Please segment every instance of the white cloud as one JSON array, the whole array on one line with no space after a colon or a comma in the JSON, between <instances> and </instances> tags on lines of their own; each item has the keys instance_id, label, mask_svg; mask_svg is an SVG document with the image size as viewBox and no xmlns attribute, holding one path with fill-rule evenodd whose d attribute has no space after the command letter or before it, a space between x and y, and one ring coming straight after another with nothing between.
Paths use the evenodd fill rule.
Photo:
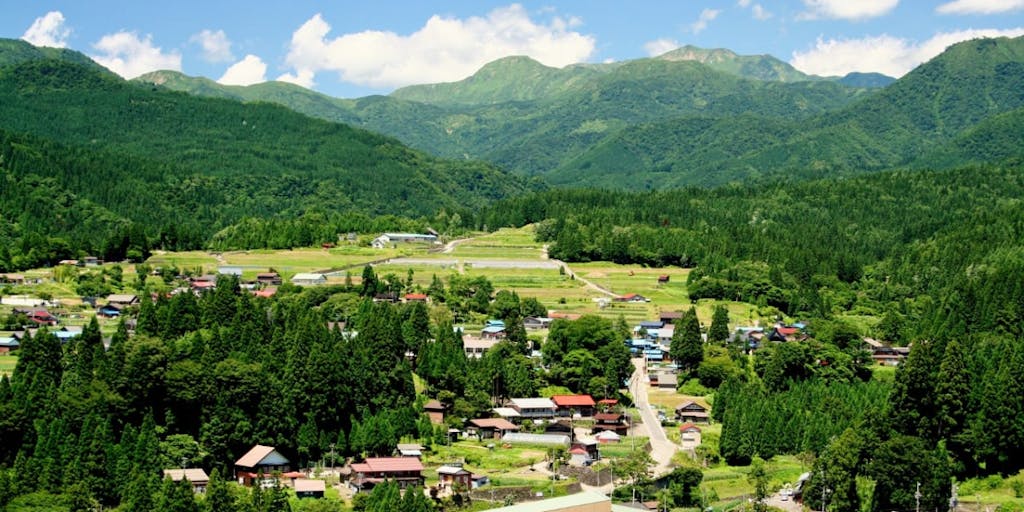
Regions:
<instances>
[{"instance_id":1,"label":"white cloud","mask_svg":"<svg viewBox=\"0 0 1024 512\"><path fill-rule=\"evenodd\" d=\"M966 40L984 37L1015 37L1024 35L1024 27L1004 30L990 29L975 30L971 29L946 33L938 33L926 41L920 42L885 35L855 39L833 39L825 40L819 37L814 47L805 52L794 52L790 64L806 73L824 76L842 76L852 71L869 72L877 72L896 77L902 76L918 65L938 55L951 45Z\"/></svg>"},{"instance_id":2,"label":"white cloud","mask_svg":"<svg viewBox=\"0 0 1024 512\"><path fill-rule=\"evenodd\" d=\"M181 55L176 52L164 53L160 47L153 46L151 34L141 38L134 32L121 31L116 33L105 35L97 42L92 45L100 54L91 56L92 59L126 79L130 79L151 71L162 70L181 70Z\"/></svg>"},{"instance_id":3,"label":"white cloud","mask_svg":"<svg viewBox=\"0 0 1024 512\"><path fill-rule=\"evenodd\" d=\"M231 49L232 44L223 30L212 31L208 29L204 29L199 33L193 35L189 40L190 43L197 44L202 48L204 60L214 63L223 62L228 62L234 59Z\"/></svg>"},{"instance_id":4,"label":"white cloud","mask_svg":"<svg viewBox=\"0 0 1024 512\"><path fill-rule=\"evenodd\" d=\"M406 35L383 31L368 31L346 34L328 40L331 27L320 14L315 15L293 33L286 62L290 69L277 79L309 87L313 85L316 73L323 71L337 72L341 80L365 86L381 88L397 87L417 83L455 81L469 76L486 63L509 55L527 55L548 66L559 67L584 61L594 52L595 38L571 30L582 22L577 18L552 17L546 22L535 22L521 5L514 4L507 7L497 8L485 16L460 19L434 15L416 32Z\"/></svg>"},{"instance_id":5,"label":"white cloud","mask_svg":"<svg viewBox=\"0 0 1024 512\"><path fill-rule=\"evenodd\" d=\"M701 12L697 21L691 24L690 28L693 33L697 34L705 29L710 21L714 21L721 12L720 10L712 9L703 9Z\"/></svg>"},{"instance_id":6,"label":"white cloud","mask_svg":"<svg viewBox=\"0 0 1024 512\"><path fill-rule=\"evenodd\" d=\"M936 8L936 12L943 14L992 14L1020 10L1024 9L1024 0L955 0L940 5Z\"/></svg>"},{"instance_id":7,"label":"white cloud","mask_svg":"<svg viewBox=\"0 0 1024 512\"><path fill-rule=\"evenodd\" d=\"M768 11L763 7L759 4L755 4L752 8L752 13L755 18L762 21L766 20L772 17L772 13Z\"/></svg>"},{"instance_id":8,"label":"white cloud","mask_svg":"<svg viewBox=\"0 0 1024 512\"><path fill-rule=\"evenodd\" d=\"M800 14L798 18L803 20L824 18L858 20L881 16L888 13L897 6L900 0L802 0L808 10Z\"/></svg>"},{"instance_id":9,"label":"white cloud","mask_svg":"<svg viewBox=\"0 0 1024 512\"><path fill-rule=\"evenodd\" d=\"M266 75L267 65L257 56L250 54L245 56L242 60L229 67L218 82L225 85L249 85L266 82Z\"/></svg>"},{"instance_id":10,"label":"white cloud","mask_svg":"<svg viewBox=\"0 0 1024 512\"><path fill-rule=\"evenodd\" d=\"M738 0L737 4L741 7L745 8L751 5L751 0Z\"/></svg>"},{"instance_id":11,"label":"white cloud","mask_svg":"<svg viewBox=\"0 0 1024 512\"><path fill-rule=\"evenodd\" d=\"M678 41L666 38L662 38L645 43L644 48L645 51L649 57L655 57L676 49L682 46Z\"/></svg>"},{"instance_id":12,"label":"white cloud","mask_svg":"<svg viewBox=\"0 0 1024 512\"><path fill-rule=\"evenodd\" d=\"M63 15L60 11L52 11L36 19L20 38L36 46L54 47L63 48L67 46L67 40L71 31L64 27L65 19Z\"/></svg>"}]
</instances>

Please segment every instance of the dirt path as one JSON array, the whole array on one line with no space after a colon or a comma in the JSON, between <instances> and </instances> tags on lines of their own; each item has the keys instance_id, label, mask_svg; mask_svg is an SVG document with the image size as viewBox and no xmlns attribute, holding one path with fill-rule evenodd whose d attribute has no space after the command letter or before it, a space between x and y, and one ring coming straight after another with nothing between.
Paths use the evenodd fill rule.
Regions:
<instances>
[{"instance_id":1,"label":"dirt path","mask_svg":"<svg viewBox=\"0 0 1024 512\"><path fill-rule=\"evenodd\" d=\"M550 258L548 252L548 246L546 243L542 249L542 259L550 261L555 263L564 270L565 275L576 280L581 283L586 287L613 298L618 297L618 295L613 292L582 277L572 271L568 264L560 260Z\"/></svg>"}]
</instances>

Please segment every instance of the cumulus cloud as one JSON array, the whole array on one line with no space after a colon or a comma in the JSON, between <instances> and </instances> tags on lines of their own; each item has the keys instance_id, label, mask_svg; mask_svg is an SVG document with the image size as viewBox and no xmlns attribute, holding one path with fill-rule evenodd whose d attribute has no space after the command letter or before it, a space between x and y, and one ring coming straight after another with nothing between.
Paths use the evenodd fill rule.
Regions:
<instances>
[{"instance_id":1,"label":"cumulus cloud","mask_svg":"<svg viewBox=\"0 0 1024 512\"><path fill-rule=\"evenodd\" d=\"M1024 0L955 0L940 5L936 8L936 12L943 14L992 14L1015 11L1024 9Z\"/></svg>"},{"instance_id":2,"label":"cumulus cloud","mask_svg":"<svg viewBox=\"0 0 1024 512\"><path fill-rule=\"evenodd\" d=\"M802 0L807 9L797 17L804 20L824 18L836 19L861 20L881 16L893 10L900 0Z\"/></svg>"},{"instance_id":3,"label":"cumulus cloud","mask_svg":"<svg viewBox=\"0 0 1024 512\"><path fill-rule=\"evenodd\" d=\"M36 46L54 47L63 48L67 46L67 40L70 34L71 30L64 27L65 19L63 15L60 11L52 11L36 19L20 38Z\"/></svg>"},{"instance_id":4,"label":"cumulus cloud","mask_svg":"<svg viewBox=\"0 0 1024 512\"><path fill-rule=\"evenodd\" d=\"M759 4L755 4L752 8L752 13L755 18L762 21L766 20L772 17L772 13L768 11L763 7Z\"/></svg>"},{"instance_id":5,"label":"cumulus cloud","mask_svg":"<svg viewBox=\"0 0 1024 512\"><path fill-rule=\"evenodd\" d=\"M181 55L174 51L165 54L161 48L153 45L151 34L141 38L134 32L122 31L104 36L92 46L100 53L90 57L95 61L128 80L151 71L162 70L181 70Z\"/></svg>"},{"instance_id":6,"label":"cumulus cloud","mask_svg":"<svg viewBox=\"0 0 1024 512\"><path fill-rule=\"evenodd\" d=\"M752 0L738 0L737 4L741 7L744 8L750 6Z\"/></svg>"},{"instance_id":7,"label":"cumulus cloud","mask_svg":"<svg viewBox=\"0 0 1024 512\"><path fill-rule=\"evenodd\" d=\"M267 65L257 56L250 54L245 56L242 60L229 67L217 82L226 85L242 85L242 86L265 82L266 76Z\"/></svg>"},{"instance_id":8,"label":"cumulus cloud","mask_svg":"<svg viewBox=\"0 0 1024 512\"><path fill-rule=\"evenodd\" d=\"M717 18L717 16L722 12L719 10L706 8L701 11L697 21L691 24L690 28L693 33L697 34L705 29L710 22Z\"/></svg>"},{"instance_id":9,"label":"cumulus cloud","mask_svg":"<svg viewBox=\"0 0 1024 512\"><path fill-rule=\"evenodd\" d=\"M370 87L387 88L427 82L455 81L469 76L487 62L510 55L527 55L548 66L559 67L583 61L594 52L595 39L572 30L582 22L577 18L552 17L545 22L535 22L521 5L514 4L491 11L485 17L455 18L434 15L417 32L407 35L384 31L365 31L328 38L331 27L318 13L293 32L286 61L289 70L277 79L309 87L313 86L316 74L322 71L336 72L343 81Z\"/></svg>"},{"instance_id":10,"label":"cumulus cloud","mask_svg":"<svg viewBox=\"0 0 1024 512\"><path fill-rule=\"evenodd\" d=\"M644 48L645 51L649 57L655 57L676 49L682 46L678 41L666 38L662 38L645 43Z\"/></svg>"},{"instance_id":11,"label":"cumulus cloud","mask_svg":"<svg viewBox=\"0 0 1024 512\"><path fill-rule=\"evenodd\" d=\"M223 30L212 31L208 29L205 29L200 32L190 37L189 42L200 46L202 50L204 60L214 63L224 62L228 62L234 59L231 49L232 44Z\"/></svg>"},{"instance_id":12,"label":"cumulus cloud","mask_svg":"<svg viewBox=\"0 0 1024 512\"><path fill-rule=\"evenodd\" d=\"M986 37L1015 37L1024 35L1024 27L1003 30L993 29L976 30L972 29L937 34L925 41L919 42L885 35L854 39L824 39L819 37L814 47L804 52L794 52L790 63L796 68L806 73L827 76L842 76L852 71L869 72L877 72L896 77L902 76L918 65L938 55L952 44L971 39Z\"/></svg>"}]
</instances>

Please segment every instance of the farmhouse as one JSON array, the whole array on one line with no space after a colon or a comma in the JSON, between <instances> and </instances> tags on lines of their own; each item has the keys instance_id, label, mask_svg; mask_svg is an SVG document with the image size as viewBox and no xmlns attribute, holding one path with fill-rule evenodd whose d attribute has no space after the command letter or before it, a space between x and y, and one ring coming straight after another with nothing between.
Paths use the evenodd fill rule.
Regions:
<instances>
[{"instance_id":1,"label":"farmhouse","mask_svg":"<svg viewBox=\"0 0 1024 512\"><path fill-rule=\"evenodd\" d=\"M633 293L628 294L624 295L612 299L617 302L649 302L649 299L639 294Z\"/></svg>"},{"instance_id":2,"label":"farmhouse","mask_svg":"<svg viewBox=\"0 0 1024 512\"><path fill-rule=\"evenodd\" d=\"M423 407L424 411L428 416L432 424L439 424L443 423L445 408L438 400L433 399L426 402Z\"/></svg>"},{"instance_id":3,"label":"farmhouse","mask_svg":"<svg viewBox=\"0 0 1024 512\"><path fill-rule=\"evenodd\" d=\"M372 489L377 484L388 480L396 482L402 489L412 486L422 486L424 481L422 473L424 468L421 461L414 457L378 457L374 458L368 458L362 463L351 463L353 477L350 484L355 491Z\"/></svg>"},{"instance_id":4,"label":"farmhouse","mask_svg":"<svg viewBox=\"0 0 1024 512\"><path fill-rule=\"evenodd\" d=\"M602 432L610 431L620 435L626 435L630 426L626 423L624 414L610 413L599 413L594 416L595 423L592 429L593 433L598 434Z\"/></svg>"},{"instance_id":5,"label":"farmhouse","mask_svg":"<svg viewBox=\"0 0 1024 512\"><path fill-rule=\"evenodd\" d=\"M321 285L326 284L327 280L323 274L315 273L296 273L291 280L292 283L299 286L304 286Z\"/></svg>"},{"instance_id":6,"label":"farmhouse","mask_svg":"<svg viewBox=\"0 0 1024 512\"><path fill-rule=\"evenodd\" d=\"M676 408L676 416L678 420L686 422L699 423L709 423L709 415L705 406L693 401L687 401Z\"/></svg>"},{"instance_id":7,"label":"farmhouse","mask_svg":"<svg viewBox=\"0 0 1024 512\"><path fill-rule=\"evenodd\" d=\"M528 330L536 330L545 329L549 328L551 323L553 320L551 318L543 317L525 317L523 320L524 328Z\"/></svg>"},{"instance_id":8,"label":"farmhouse","mask_svg":"<svg viewBox=\"0 0 1024 512\"><path fill-rule=\"evenodd\" d=\"M128 294L114 294L107 297L107 304L119 307L121 309L128 307L139 305L139 299L136 295Z\"/></svg>"},{"instance_id":9,"label":"farmhouse","mask_svg":"<svg viewBox=\"0 0 1024 512\"><path fill-rule=\"evenodd\" d=\"M171 478L175 483L184 479L191 483L193 488L193 492L200 494L205 493L209 482L209 477L202 468L189 468L185 469L167 469L163 470L164 478Z\"/></svg>"},{"instance_id":10,"label":"farmhouse","mask_svg":"<svg viewBox=\"0 0 1024 512\"><path fill-rule=\"evenodd\" d=\"M480 439L496 439L501 438L506 434L510 432L518 431L519 427L502 418L484 418L482 419L474 419L469 421L469 426L476 430Z\"/></svg>"},{"instance_id":11,"label":"farmhouse","mask_svg":"<svg viewBox=\"0 0 1024 512\"><path fill-rule=\"evenodd\" d=\"M478 337L464 336L463 339L463 347L467 358L473 358L480 359L486 352L500 341L500 339L494 338L489 338L487 339Z\"/></svg>"},{"instance_id":12,"label":"farmhouse","mask_svg":"<svg viewBox=\"0 0 1024 512\"><path fill-rule=\"evenodd\" d=\"M524 418L553 418L556 413L556 406L550 399L544 398L513 398L509 400L509 405L519 413Z\"/></svg>"},{"instance_id":13,"label":"farmhouse","mask_svg":"<svg viewBox=\"0 0 1024 512\"><path fill-rule=\"evenodd\" d=\"M453 487L460 486L465 489L471 489L472 473L461 466L456 464L445 464L438 468L437 473L438 473L439 483L442 487Z\"/></svg>"},{"instance_id":14,"label":"farmhouse","mask_svg":"<svg viewBox=\"0 0 1024 512\"><path fill-rule=\"evenodd\" d=\"M584 417L588 417L593 415L596 403L590 395L553 395L550 400L557 406L557 412L559 416L569 416L576 415Z\"/></svg>"},{"instance_id":15,"label":"farmhouse","mask_svg":"<svg viewBox=\"0 0 1024 512\"><path fill-rule=\"evenodd\" d=\"M0 337L0 354L6 354L18 350L20 347L20 342L16 338L12 337Z\"/></svg>"},{"instance_id":16,"label":"farmhouse","mask_svg":"<svg viewBox=\"0 0 1024 512\"><path fill-rule=\"evenodd\" d=\"M682 318L682 313L674 311L669 311L667 312L662 312L659 317L660 321L664 324L674 324Z\"/></svg>"},{"instance_id":17,"label":"farmhouse","mask_svg":"<svg viewBox=\"0 0 1024 512\"><path fill-rule=\"evenodd\" d=\"M257 273L256 278L256 283L266 286L277 286L282 284L282 279L280 275L276 272L265 272L261 273Z\"/></svg>"},{"instance_id":18,"label":"farmhouse","mask_svg":"<svg viewBox=\"0 0 1024 512\"><path fill-rule=\"evenodd\" d=\"M274 472L288 473L290 461L278 452L273 446L256 445L235 462L235 469L239 484L250 486L258 479L266 480Z\"/></svg>"}]
</instances>

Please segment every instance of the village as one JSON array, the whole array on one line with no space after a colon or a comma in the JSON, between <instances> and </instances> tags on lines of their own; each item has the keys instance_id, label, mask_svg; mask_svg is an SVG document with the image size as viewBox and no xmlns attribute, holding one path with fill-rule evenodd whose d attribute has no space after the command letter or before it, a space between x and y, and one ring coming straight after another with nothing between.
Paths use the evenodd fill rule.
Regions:
<instances>
[{"instance_id":1,"label":"village","mask_svg":"<svg viewBox=\"0 0 1024 512\"><path fill-rule=\"evenodd\" d=\"M449 418L450 411L436 399L422 399L422 413L445 434L439 439L413 439L395 445L392 456L345 460L326 456L307 467L289 459L273 446L257 445L233 462L230 478L242 486L285 486L298 498L336 497L350 500L384 481L422 488L432 498L457 496L461 499L536 504L537 510L552 496L578 493L612 507L607 497L623 477L613 467L637 449L652 455L651 476L660 477L682 462L701 466L717 441L721 426L711 423L711 397L680 394L679 369L669 355L675 329L684 312L663 307L640 293L611 294L605 286L595 286L580 275L569 274L596 297L587 309L551 309L548 315L522 317L522 326L535 344L530 356L541 361L543 341L555 320L572 321L584 315L625 309L634 320L629 338L622 341L631 354L635 372L616 395L559 394L511 398L495 405L487 417ZM64 343L81 335L86 319L94 316L103 321L106 345L111 327L123 321L131 330L141 301L138 295L122 291L102 297L82 297L69 307L62 298L5 293L2 300L7 321L0 333L0 358L15 359L21 340L45 328ZM255 298L270 299L285 282L298 287L325 286L339 278L337 272L292 272L289 280L271 268L218 264L209 272L175 276L165 294L189 293L198 296L215 290L219 277L230 276ZM764 345L806 340L805 323L730 325L730 341L752 353ZM466 359L480 359L505 338L508 326L500 319L486 318L476 326L456 325ZM190 482L196 493L204 493L210 477L202 467L189 467L185 460L182 467L164 468L164 477ZM907 347L892 347L869 338L864 339L877 365L894 366L907 355ZM47 283L52 274L0 274L0 282L9 290L30 291ZM420 290L406 293L379 293L372 298L377 302L430 304L431 298ZM776 500L800 502L800 478L778 483ZM657 293L671 283L669 274L652 268L644 273L652 283L643 293ZM397 248L399 242L421 244L428 238L392 236L374 239L374 249ZM63 261L57 266L84 271L105 265L93 257L77 261ZM659 505L653 496L638 496L632 506L655 511ZM328 327L356 337L343 322L330 322ZM461 249L475 257L472 242ZM701 441L710 431L711 449ZM400 258L384 265L401 265ZM154 278L160 276L159 268L152 269ZM711 485L705 491L721 494ZM644 313L658 311L654 319ZM632 279L639 269L627 273ZM150 300L160 299L155 291Z\"/></svg>"}]
</instances>

